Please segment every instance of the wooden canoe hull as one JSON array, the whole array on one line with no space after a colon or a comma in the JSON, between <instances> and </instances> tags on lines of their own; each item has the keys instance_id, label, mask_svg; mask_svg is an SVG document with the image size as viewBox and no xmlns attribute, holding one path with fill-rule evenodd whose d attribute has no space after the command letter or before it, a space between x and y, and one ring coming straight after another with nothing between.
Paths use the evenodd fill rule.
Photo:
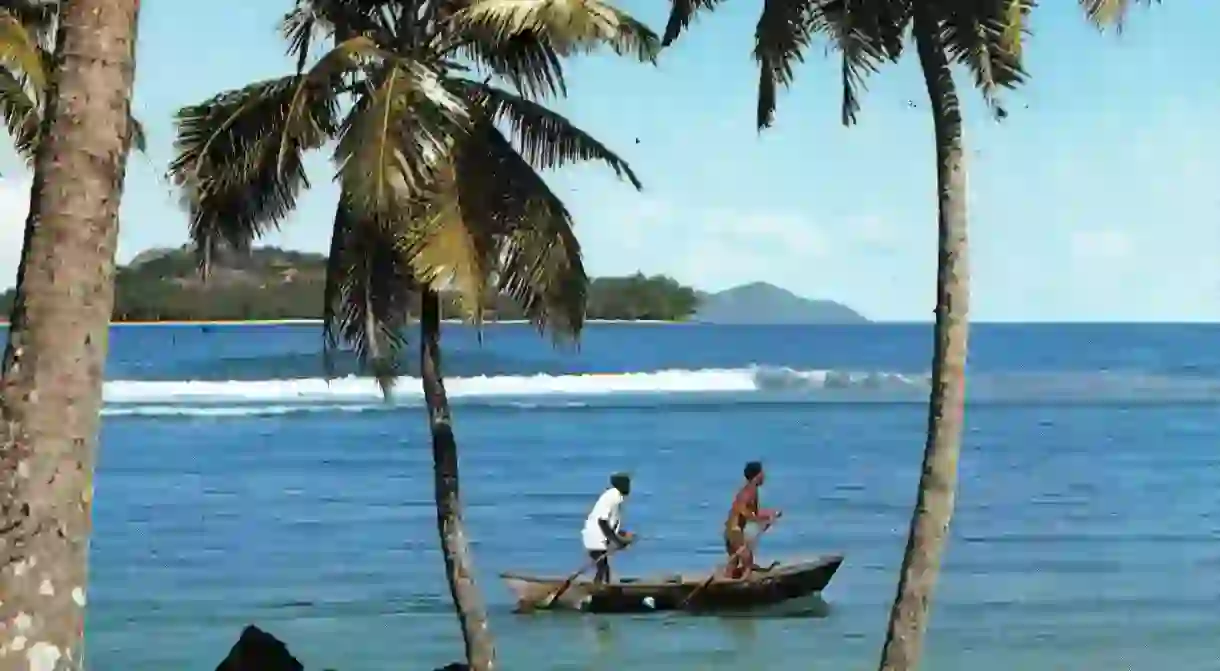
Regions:
<instances>
[{"instance_id":1,"label":"wooden canoe hull","mask_svg":"<svg viewBox=\"0 0 1220 671\"><path fill-rule=\"evenodd\" d=\"M702 611L743 610L772 605L816 594L824 590L844 560L842 555L826 555L810 559L780 563L766 572L757 572L747 580L718 578L696 594L684 607L683 602L707 580L708 574L638 579L627 578L605 585L595 585L588 578L576 581L550 604L550 609L603 613L635 613L684 609ZM518 611L529 611L539 607L562 585L564 578L546 578L505 572L501 577L516 597Z\"/></svg>"}]
</instances>

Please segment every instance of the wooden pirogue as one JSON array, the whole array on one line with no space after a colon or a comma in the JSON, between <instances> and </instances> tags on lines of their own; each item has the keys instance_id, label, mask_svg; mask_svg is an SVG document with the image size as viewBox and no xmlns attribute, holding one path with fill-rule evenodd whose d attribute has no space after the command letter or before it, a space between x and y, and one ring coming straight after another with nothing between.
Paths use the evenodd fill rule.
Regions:
<instances>
[{"instance_id":1,"label":"wooden pirogue","mask_svg":"<svg viewBox=\"0 0 1220 671\"><path fill-rule=\"evenodd\" d=\"M502 572L501 577L516 597L518 611L530 611L552 598L548 608L599 613L634 613L685 609L703 611L748 609L776 604L821 592L831 580L844 559L842 555L824 555L810 559L778 563L766 570L757 570L747 579L716 578L684 604L688 597L706 583L708 574L649 578L626 578L600 586L587 579L576 581L556 597L551 596L565 583L565 578L548 578Z\"/></svg>"}]
</instances>

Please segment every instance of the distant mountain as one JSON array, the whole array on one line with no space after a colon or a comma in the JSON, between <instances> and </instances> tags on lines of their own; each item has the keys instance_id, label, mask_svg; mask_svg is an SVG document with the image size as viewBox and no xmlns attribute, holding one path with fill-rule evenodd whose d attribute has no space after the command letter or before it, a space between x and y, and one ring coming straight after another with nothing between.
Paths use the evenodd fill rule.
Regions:
<instances>
[{"instance_id":1,"label":"distant mountain","mask_svg":"<svg viewBox=\"0 0 1220 671\"><path fill-rule=\"evenodd\" d=\"M779 287L763 282L754 282L714 293L701 293L700 306L693 319L698 322L722 324L857 324L870 323L867 318L844 305L833 301L805 299Z\"/></svg>"}]
</instances>

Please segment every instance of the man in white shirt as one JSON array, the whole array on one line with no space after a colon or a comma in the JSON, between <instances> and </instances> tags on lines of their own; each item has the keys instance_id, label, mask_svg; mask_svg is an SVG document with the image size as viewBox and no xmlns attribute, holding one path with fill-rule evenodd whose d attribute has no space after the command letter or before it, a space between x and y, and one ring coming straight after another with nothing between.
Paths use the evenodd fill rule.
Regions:
<instances>
[{"instance_id":1,"label":"man in white shirt","mask_svg":"<svg viewBox=\"0 0 1220 671\"><path fill-rule=\"evenodd\" d=\"M615 549L624 547L632 542L632 535L628 532L621 530L622 518L621 507L630 493L631 484L629 476L623 473L617 473L610 477L611 487L600 495L587 518L582 531L582 542L591 559L597 563L594 583L607 583L611 581L611 571L608 559L608 553L613 545Z\"/></svg>"}]
</instances>

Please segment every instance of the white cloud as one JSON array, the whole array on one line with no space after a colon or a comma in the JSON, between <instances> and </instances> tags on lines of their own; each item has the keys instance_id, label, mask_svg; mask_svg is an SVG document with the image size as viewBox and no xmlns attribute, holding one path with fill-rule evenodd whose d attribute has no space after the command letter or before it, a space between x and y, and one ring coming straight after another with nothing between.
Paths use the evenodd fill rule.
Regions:
<instances>
[{"instance_id":1,"label":"white cloud","mask_svg":"<svg viewBox=\"0 0 1220 671\"><path fill-rule=\"evenodd\" d=\"M25 222L29 203L30 181L26 178L15 179L9 178L0 178L0 292L14 286L23 243Z\"/></svg>"},{"instance_id":2,"label":"white cloud","mask_svg":"<svg viewBox=\"0 0 1220 671\"><path fill-rule=\"evenodd\" d=\"M755 281L769 282L809 298L839 300L868 315L887 318L926 319L930 311L935 267L935 231L911 225L910 218L892 217L878 211L844 212L800 207L792 203L766 202L762 208L712 206L707 203L719 194L667 197L650 194L629 199L577 202L575 215L589 273L596 276L619 275L637 272L669 274L684 284L711 291Z\"/></svg>"},{"instance_id":3,"label":"white cloud","mask_svg":"<svg viewBox=\"0 0 1220 671\"><path fill-rule=\"evenodd\" d=\"M578 230L590 259L591 271L597 274L620 274L638 270L671 274L681 281L706 289L718 289L750 281L763 280L791 287L809 274L810 262L826 257L832 242L822 229L803 217L784 212L746 212L721 208L679 206L653 198L641 198L627 206L615 225L583 224Z\"/></svg>"},{"instance_id":4,"label":"white cloud","mask_svg":"<svg viewBox=\"0 0 1220 671\"><path fill-rule=\"evenodd\" d=\"M863 242L876 244L884 246L890 243L892 237L892 233L880 217L872 216L863 216L850 223L854 235Z\"/></svg>"}]
</instances>

